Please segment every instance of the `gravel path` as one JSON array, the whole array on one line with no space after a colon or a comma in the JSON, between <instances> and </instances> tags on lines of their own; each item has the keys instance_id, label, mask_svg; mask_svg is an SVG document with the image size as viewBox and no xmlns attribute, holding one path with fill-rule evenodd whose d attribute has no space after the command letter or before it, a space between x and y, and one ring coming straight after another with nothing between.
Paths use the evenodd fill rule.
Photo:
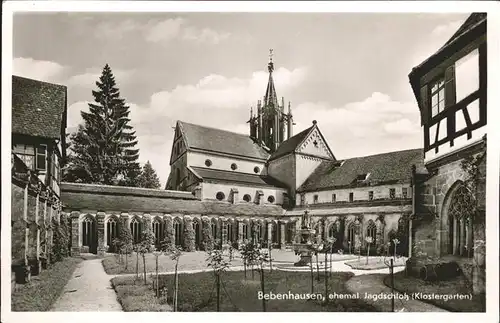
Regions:
<instances>
[{"instance_id":1,"label":"gravel path","mask_svg":"<svg viewBox=\"0 0 500 323\"><path fill-rule=\"evenodd\" d=\"M85 260L78 265L72 277L65 287L61 296L54 305L51 311L57 311L61 312L68 311L122 311L122 306L117 302L116 294L110 283L110 277L105 273L101 263L103 259L95 259L91 260Z\"/></svg>"}]
</instances>

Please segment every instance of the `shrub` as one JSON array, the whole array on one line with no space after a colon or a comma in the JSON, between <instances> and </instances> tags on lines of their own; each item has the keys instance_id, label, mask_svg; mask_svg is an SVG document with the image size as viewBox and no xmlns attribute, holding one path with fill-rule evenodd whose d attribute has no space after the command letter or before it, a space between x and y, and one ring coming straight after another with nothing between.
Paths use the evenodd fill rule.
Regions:
<instances>
[{"instance_id":1,"label":"shrub","mask_svg":"<svg viewBox=\"0 0 500 323\"><path fill-rule=\"evenodd\" d=\"M161 243L160 249L163 251L167 251L172 249L174 246L174 235L173 222L172 218L168 217L165 220L164 237L163 241Z\"/></svg>"},{"instance_id":2,"label":"shrub","mask_svg":"<svg viewBox=\"0 0 500 323\"><path fill-rule=\"evenodd\" d=\"M202 246L204 251L209 251L213 250L214 246L214 240L212 236L212 232L210 223L208 219L204 218L202 220Z\"/></svg>"},{"instance_id":3,"label":"shrub","mask_svg":"<svg viewBox=\"0 0 500 323\"><path fill-rule=\"evenodd\" d=\"M117 247L119 247L119 249L118 250L122 252L127 254L131 252L132 246L133 238L129 227L125 218L121 218L118 227Z\"/></svg>"},{"instance_id":4,"label":"shrub","mask_svg":"<svg viewBox=\"0 0 500 323\"><path fill-rule=\"evenodd\" d=\"M56 261L60 261L69 255L68 245L69 241L68 226L65 217L61 215L60 222L55 219L52 220L53 232L54 232L52 253L51 257Z\"/></svg>"},{"instance_id":5,"label":"shrub","mask_svg":"<svg viewBox=\"0 0 500 323\"><path fill-rule=\"evenodd\" d=\"M195 235L192 218L188 217L184 217L184 250L189 252L195 250Z\"/></svg>"}]
</instances>

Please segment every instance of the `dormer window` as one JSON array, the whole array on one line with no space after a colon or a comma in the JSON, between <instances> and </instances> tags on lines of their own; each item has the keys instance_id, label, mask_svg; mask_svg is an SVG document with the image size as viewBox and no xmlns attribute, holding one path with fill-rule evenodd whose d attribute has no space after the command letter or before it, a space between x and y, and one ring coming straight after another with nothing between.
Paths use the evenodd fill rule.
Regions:
<instances>
[{"instance_id":1,"label":"dormer window","mask_svg":"<svg viewBox=\"0 0 500 323\"><path fill-rule=\"evenodd\" d=\"M357 175L357 181L360 182L366 181L368 178L369 174L367 173L368 174L363 174Z\"/></svg>"}]
</instances>

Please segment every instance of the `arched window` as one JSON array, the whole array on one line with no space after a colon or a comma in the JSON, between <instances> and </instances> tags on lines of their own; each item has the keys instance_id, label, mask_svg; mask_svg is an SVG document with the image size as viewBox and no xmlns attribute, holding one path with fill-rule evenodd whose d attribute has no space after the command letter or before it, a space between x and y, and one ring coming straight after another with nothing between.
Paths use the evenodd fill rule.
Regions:
<instances>
[{"instance_id":1,"label":"arched window","mask_svg":"<svg viewBox=\"0 0 500 323\"><path fill-rule=\"evenodd\" d=\"M88 216L83 219L82 224L82 245L85 246L89 247L90 250L92 250L95 244L96 236L96 227L95 222L93 218L89 216Z\"/></svg>"},{"instance_id":2,"label":"arched window","mask_svg":"<svg viewBox=\"0 0 500 323\"><path fill-rule=\"evenodd\" d=\"M214 240L217 239L218 239L217 230L217 224L215 219L213 219L211 223L212 237Z\"/></svg>"},{"instance_id":3,"label":"arched window","mask_svg":"<svg viewBox=\"0 0 500 323\"><path fill-rule=\"evenodd\" d=\"M336 237L337 230L337 226L334 222L332 225L330 225L328 232L328 238L331 238L329 239Z\"/></svg>"},{"instance_id":4,"label":"arched window","mask_svg":"<svg viewBox=\"0 0 500 323\"><path fill-rule=\"evenodd\" d=\"M243 240L249 240L249 225L246 223L244 223L243 226Z\"/></svg>"},{"instance_id":5,"label":"arched window","mask_svg":"<svg viewBox=\"0 0 500 323\"><path fill-rule=\"evenodd\" d=\"M472 219L473 211L472 207L473 203L471 194L465 186L461 185L453 194L448 210L449 228L449 253L454 255L463 256L472 256L473 250L473 242Z\"/></svg>"},{"instance_id":6,"label":"arched window","mask_svg":"<svg viewBox=\"0 0 500 323\"><path fill-rule=\"evenodd\" d=\"M370 220L367 225L366 233L366 237L371 237L372 239L371 245L375 245L376 241L376 227L375 223L371 220Z\"/></svg>"},{"instance_id":7,"label":"arched window","mask_svg":"<svg viewBox=\"0 0 500 323\"><path fill-rule=\"evenodd\" d=\"M182 223L180 219L178 218L177 217L174 221L174 227L175 241L175 245L177 246L181 246L182 244Z\"/></svg>"},{"instance_id":8,"label":"arched window","mask_svg":"<svg viewBox=\"0 0 500 323\"><path fill-rule=\"evenodd\" d=\"M155 218L152 223L153 232L155 236L155 245L158 246L160 245L164 237L163 238L164 232L164 224L162 220L158 218Z\"/></svg>"},{"instance_id":9,"label":"arched window","mask_svg":"<svg viewBox=\"0 0 500 323\"><path fill-rule=\"evenodd\" d=\"M225 225L226 226L225 231L226 229L226 242L232 244L234 241L234 230L233 226L231 222L227 221Z\"/></svg>"},{"instance_id":10,"label":"arched window","mask_svg":"<svg viewBox=\"0 0 500 323\"><path fill-rule=\"evenodd\" d=\"M226 195L222 192L217 192L216 197L216 199L220 201L224 200L225 196Z\"/></svg>"},{"instance_id":11,"label":"arched window","mask_svg":"<svg viewBox=\"0 0 500 323\"><path fill-rule=\"evenodd\" d=\"M141 239L142 227L141 222L136 218L138 217L134 217L131 221L130 224L130 228L133 240L134 245L135 244L139 243Z\"/></svg>"},{"instance_id":12,"label":"arched window","mask_svg":"<svg viewBox=\"0 0 500 323\"><path fill-rule=\"evenodd\" d=\"M289 243L293 243L295 234L295 222L288 222L286 225L286 242Z\"/></svg>"},{"instance_id":13,"label":"arched window","mask_svg":"<svg viewBox=\"0 0 500 323\"><path fill-rule=\"evenodd\" d=\"M201 244L201 227L199 219L195 219L193 222L193 226L195 233L195 244L196 248L200 248Z\"/></svg>"},{"instance_id":14,"label":"arched window","mask_svg":"<svg viewBox=\"0 0 500 323\"><path fill-rule=\"evenodd\" d=\"M107 222L106 225L106 226L107 245L112 247L114 239L116 239L118 234L118 228L117 221L115 217L110 217Z\"/></svg>"},{"instance_id":15,"label":"arched window","mask_svg":"<svg viewBox=\"0 0 500 323\"><path fill-rule=\"evenodd\" d=\"M255 223L254 226L253 238L255 243L260 243L261 241L260 242L262 235L262 225L259 223Z\"/></svg>"},{"instance_id":16,"label":"arched window","mask_svg":"<svg viewBox=\"0 0 500 323\"><path fill-rule=\"evenodd\" d=\"M277 244L279 241L279 233L278 226L276 222L272 222L272 228L271 233L272 235L271 240L273 244Z\"/></svg>"},{"instance_id":17,"label":"arched window","mask_svg":"<svg viewBox=\"0 0 500 323\"><path fill-rule=\"evenodd\" d=\"M351 253L354 249L355 245L355 231L356 233L355 223L353 222L351 222L348 227L347 238L348 245L350 242Z\"/></svg>"},{"instance_id":18,"label":"arched window","mask_svg":"<svg viewBox=\"0 0 500 323\"><path fill-rule=\"evenodd\" d=\"M251 200L251 196L249 194L245 194L243 197L243 200L246 202L250 202Z\"/></svg>"}]
</instances>

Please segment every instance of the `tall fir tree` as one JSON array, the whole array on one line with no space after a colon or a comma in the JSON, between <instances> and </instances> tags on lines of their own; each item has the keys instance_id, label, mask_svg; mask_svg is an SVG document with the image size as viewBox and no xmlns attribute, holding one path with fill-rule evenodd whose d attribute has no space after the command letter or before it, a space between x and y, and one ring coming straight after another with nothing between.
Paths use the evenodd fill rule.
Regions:
<instances>
[{"instance_id":1,"label":"tall fir tree","mask_svg":"<svg viewBox=\"0 0 500 323\"><path fill-rule=\"evenodd\" d=\"M148 188L159 189L160 187L160 182L158 177L149 160L145 163L145 164L142 169L142 171L139 177L139 186L144 188Z\"/></svg>"},{"instance_id":2,"label":"tall fir tree","mask_svg":"<svg viewBox=\"0 0 500 323\"><path fill-rule=\"evenodd\" d=\"M71 134L67 162L64 169L64 180L72 182L91 183L111 185L119 185L138 186L138 177L140 173L140 167L138 162L139 150L135 148L137 141L135 132L129 122L129 107L125 104L125 100L121 98L111 68L106 64L99 79L96 83L97 89L92 92L95 103L89 103L89 112L80 112L84 123L79 125L76 133Z\"/></svg>"}]
</instances>

